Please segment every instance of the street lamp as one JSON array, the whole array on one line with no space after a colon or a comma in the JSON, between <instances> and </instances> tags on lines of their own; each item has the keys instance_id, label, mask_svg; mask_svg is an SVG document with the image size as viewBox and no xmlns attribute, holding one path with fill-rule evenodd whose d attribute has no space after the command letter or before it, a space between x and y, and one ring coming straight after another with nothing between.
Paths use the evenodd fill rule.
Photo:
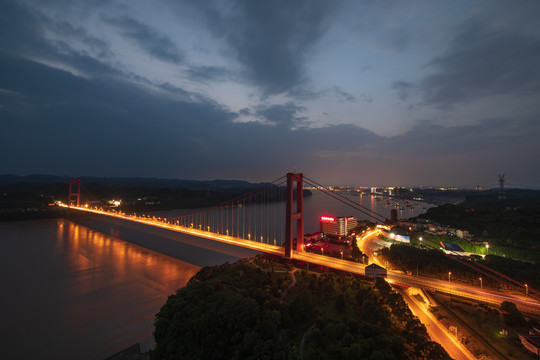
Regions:
<instances>
[{"instance_id":1,"label":"street lamp","mask_svg":"<svg viewBox=\"0 0 540 360\"><path fill-rule=\"evenodd\" d=\"M481 291L483 289L483 285L482 280L483 280L481 277L479 278L481 286Z\"/></svg>"},{"instance_id":2,"label":"street lamp","mask_svg":"<svg viewBox=\"0 0 540 360\"><path fill-rule=\"evenodd\" d=\"M343 252L344 251L340 250L341 258L343 261Z\"/></svg>"},{"instance_id":3,"label":"street lamp","mask_svg":"<svg viewBox=\"0 0 540 360\"><path fill-rule=\"evenodd\" d=\"M528 297L528 285L526 284L524 284L526 290L526 294Z\"/></svg>"},{"instance_id":4,"label":"street lamp","mask_svg":"<svg viewBox=\"0 0 540 360\"><path fill-rule=\"evenodd\" d=\"M488 255L489 245L490 244L486 244L486 255Z\"/></svg>"},{"instance_id":5,"label":"street lamp","mask_svg":"<svg viewBox=\"0 0 540 360\"><path fill-rule=\"evenodd\" d=\"M422 242L423 238L421 237L419 237L419 241Z\"/></svg>"},{"instance_id":6,"label":"street lamp","mask_svg":"<svg viewBox=\"0 0 540 360\"><path fill-rule=\"evenodd\" d=\"M451 279L451 272L449 272L448 275L448 280L450 283Z\"/></svg>"}]
</instances>

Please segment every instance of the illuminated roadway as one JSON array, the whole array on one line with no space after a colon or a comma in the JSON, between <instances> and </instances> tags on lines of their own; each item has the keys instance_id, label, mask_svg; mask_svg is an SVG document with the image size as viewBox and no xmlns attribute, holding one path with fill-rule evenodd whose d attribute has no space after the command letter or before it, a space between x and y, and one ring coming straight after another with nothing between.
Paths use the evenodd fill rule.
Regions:
<instances>
[{"instance_id":1,"label":"illuminated roadway","mask_svg":"<svg viewBox=\"0 0 540 360\"><path fill-rule=\"evenodd\" d=\"M173 231L192 235L208 239L230 244L266 253L284 256L284 247L272 245L244 239L216 233L200 230L167 223L150 218L129 215L119 212L111 212L83 207L70 206L70 209L103 215L111 217L139 223L157 227ZM66 207L66 205L60 205Z\"/></svg>"},{"instance_id":2,"label":"illuminated roadway","mask_svg":"<svg viewBox=\"0 0 540 360\"><path fill-rule=\"evenodd\" d=\"M474 287L452 282L403 274L396 271L388 270L388 279L390 283L421 288L426 290L437 291L499 306L501 302L506 300L514 302L520 311L536 314L540 314L540 303L524 296L517 295L479 289ZM284 256L284 251L283 247L201 230L170 224L146 217L139 217L116 212L111 212L83 207L72 206L71 209L103 215L135 222L209 239L275 255ZM293 259L305 261L313 264L332 268L365 276L365 265L354 262L307 252L293 251ZM365 235L358 244L359 248L372 259L377 260L373 255L373 243L379 234L376 230Z\"/></svg>"},{"instance_id":3,"label":"illuminated roadway","mask_svg":"<svg viewBox=\"0 0 540 360\"><path fill-rule=\"evenodd\" d=\"M421 322L425 325L428 333L433 341L437 342L442 345L447 352L453 359L460 360L472 360L476 359L460 341L454 335L449 333L446 329L431 313L424 305L420 303L404 289L398 289L398 291L408 305L414 315L418 317Z\"/></svg>"}]
</instances>

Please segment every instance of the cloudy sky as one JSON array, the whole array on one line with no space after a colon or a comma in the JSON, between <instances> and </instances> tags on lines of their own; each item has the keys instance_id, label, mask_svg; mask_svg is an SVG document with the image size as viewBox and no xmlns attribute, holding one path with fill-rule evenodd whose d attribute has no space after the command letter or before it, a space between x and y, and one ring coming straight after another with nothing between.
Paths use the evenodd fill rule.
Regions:
<instances>
[{"instance_id":1,"label":"cloudy sky","mask_svg":"<svg viewBox=\"0 0 540 360\"><path fill-rule=\"evenodd\" d=\"M510 185L540 186L540 24L540 2L536 0L504 1L491 0L347 1L287 0L263 1L241 0L190 1L164 0L148 1L2 0L0 10L0 173L156 177L191 179L242 179L252 181L268 181L294 169L326 184L495 186L498 173L505 173Z\"/></svg>"}]
</instances>

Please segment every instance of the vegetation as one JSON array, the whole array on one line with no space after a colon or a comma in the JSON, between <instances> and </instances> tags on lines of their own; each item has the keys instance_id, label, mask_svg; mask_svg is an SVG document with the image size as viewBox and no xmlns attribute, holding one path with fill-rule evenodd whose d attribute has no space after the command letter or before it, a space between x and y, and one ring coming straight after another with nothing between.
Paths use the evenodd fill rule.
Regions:
<instances>
[{"instance_id":1,"label":"vegetation","mask_svg":"<svg viewBox=\"0 0 540 360\"><path fill-rule=\"evenodd\" d=\"M456 260L435 249L423 249L401 244L394 244L389 248L385 248L380 251L380 255L383 260L388 262L394 268L404 271L410 271L415 274L417 270L420 275L439 278L440 279L448 279L448 272L451 272L451 279L477 286L480 286L479 277L483 277L483 286L488 287L503 289L504 285L470 267L479 264L485 266L498 272L506 275L519 282L528 284L531 288L540 288L540 268L534 264L513 260L493 255L488 255L483 259L479 257L473 262L469 262L465 259L460 259Z\"/></svg>"},{"instance_id":2,"label":"vegetation","mask_svg":"<svg viewBox=\"0 0 540 360\"><path fill-rule=\"evenodd\" d=\"M156 317L155 328L156 349L153 353L154 359L213 359L217 358L240 359L344 359L352 358L373 359L450 359L439 344L430 341L425 328L412 314L401 297L397 294L382 280L374 288L351 276L328 273L319 274L293 269L289 272L276 270L283 267L280 263L260 257L250 260L242 260L236 263L204 268L195 275L184 288L171 295Z\"/></svg>"},{"instance_id":3,"label":"vegetation","mask_svg":"<svg viewBox=\"0 0 540 360\"><path fill-rule=\"evenodd\" d=\"M540 242L537 240L540 233L540 203L534 206L510 208L498 208L470 207L462 205L456 205L447 204L431 208L424 214L421 217L430 219L444 225L448 225L462 230L466 230L473 234L475 240L489 241L490 244L521 249L532 250L540 253Z\"/></svg>"},{"instance_id":4,"label":"vegetation","mask_svg":"<svg viewBox=\"0 0 540 360\"><path fill-rule=\"evenodd\" d=\"M439 293L433 293L432 296L440 306L431 309L435 316L446 326L458 326L460 337L465 336L461 341L471 347L474 355L482 359L497 358L518 359L533 358L533 356L528 356L526 351L521 344L518 338L518 334L527 333L532 325L538 326L538 322L534 319L525 320L512 302L503 302L498 309L482 304L478 304L454 299ZM469 331L464 330L463 323L471 330ZM502 333L503 328L508 333Z\"/></svg>"}]
</instances>

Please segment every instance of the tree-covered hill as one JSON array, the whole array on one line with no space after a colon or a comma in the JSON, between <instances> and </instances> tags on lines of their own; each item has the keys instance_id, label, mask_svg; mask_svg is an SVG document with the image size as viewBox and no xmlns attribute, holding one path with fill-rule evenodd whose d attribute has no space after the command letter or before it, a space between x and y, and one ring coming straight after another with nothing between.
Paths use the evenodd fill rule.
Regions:
<instances>
[{"instance_id":1,"label":"tree-covered hill","mask_svg":"<svg viewBox=\"0 0 540 360\"><path fill-rule=\"evenodd\" d=\"M152 356L157 359L379 359L450 359L439 344L430 341L425 328L411 312L401 297L384 281L378 282L376 287L362 282L356 278L348 275L309 273L305 270L295 271L272 260L259 257L251 260L243 260L236 263L204 268L191 279L187 286L170 296L156 317L154 336L157 344Z\"/></svg>"},{"instance_id":2,"label":"tree-covered hill","mask_svg":"<svg viewBox=\"0 0 540 360\"><path fill-rule=\"evenodd\" d=\"M536 207L502 208L468 207L461 205L446 204L437 207L431 208L424 214L421 217L433 220L440 224L447 225L463 230L469 231L477 240L488 241L493 244L509 246L539 251L540 249L540 206Z\"/></svg>"}]
</instances>

